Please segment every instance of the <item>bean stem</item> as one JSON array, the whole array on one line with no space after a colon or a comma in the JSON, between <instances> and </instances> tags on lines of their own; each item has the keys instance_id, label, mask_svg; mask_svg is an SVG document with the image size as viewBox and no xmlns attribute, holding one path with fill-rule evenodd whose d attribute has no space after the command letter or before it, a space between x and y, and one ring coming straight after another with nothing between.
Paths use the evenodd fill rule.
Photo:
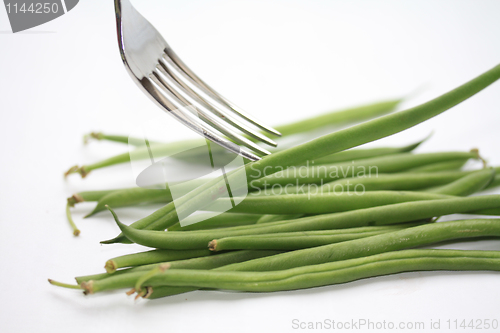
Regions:
<instances>
[{"instance_id":1,"label":"bean stem","mask_svg":"<svg viewBox=\"0 0 500 333\"><path fill-rule=\"evenodd\" d=\"M69 223L73 231L73 235L75 236L79 236L80 232L80 231L77 227L72 217L70 209L70 203L67 203L66 206L66 214L67 220Z\"/></svg>"},{"instance_id":2,"label":"bean stem","mask_svg":"<svg viewBox=\"0 0 500 333\"><path fill-rule=\"evenodd\" d=\"M48 282L53 285L65 288L72 289L77 289L81 290L83 288L79 285L75 285L63 283L50 279L48 279Z\"/></svg>"}]
</instances>

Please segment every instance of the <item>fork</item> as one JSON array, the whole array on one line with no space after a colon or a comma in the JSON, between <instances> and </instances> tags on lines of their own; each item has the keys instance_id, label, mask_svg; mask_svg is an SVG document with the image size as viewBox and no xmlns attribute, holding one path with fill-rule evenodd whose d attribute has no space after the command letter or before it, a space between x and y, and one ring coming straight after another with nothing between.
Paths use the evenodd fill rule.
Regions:
<instances>
[{"instance_id":1,"label":"fork","mask_svg":"<svg viewBox=\"0 0 500 333\"><path fill-rule=\"evenodd\" d=\"M250 124L268 133L281 136L279 132L272 128L263 124L218 93L203 81L182 62L158 31L133 7L129 0L115 0L115 8L118 39L121 56L127 70L133 79L139 86L156 104L183 124L213 142L236 154L253 161L260 160L259 156L237 145L242 145L261 155L269 155L269 151L257 145L254 141L261 141L276 148L276 143L248 124Z\"/></svg>"}]
</instances>

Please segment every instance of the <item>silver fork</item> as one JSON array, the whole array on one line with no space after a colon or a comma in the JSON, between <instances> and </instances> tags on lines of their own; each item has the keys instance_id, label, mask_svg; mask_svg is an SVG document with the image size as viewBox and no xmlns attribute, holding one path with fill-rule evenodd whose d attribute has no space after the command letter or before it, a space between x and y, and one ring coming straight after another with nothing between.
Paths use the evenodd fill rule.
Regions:
<instances>
[{"instance_id":1,"label":"silver fork","mask_svg":"<svg viewBox=\"0 0 500 333\"><path fill-rule=\"evenodd\" d=\"M235 153L253 161L259 160L260 157L238 145L241 144L262 155L267 155L271 153L244 136L245 134L252 138L272 146L278 146L275 142L248 125L248 122L268 133L280 136L279 132L272 128L264 125L222 96L205 83L182 62L159 33L132 5L129 0L115 0L118 39L121 56L127 70L133 79L154 102L186 126L208 139ZM227 136L230 140L226 139L223 135Z\"/></svg>"}]
</instances>

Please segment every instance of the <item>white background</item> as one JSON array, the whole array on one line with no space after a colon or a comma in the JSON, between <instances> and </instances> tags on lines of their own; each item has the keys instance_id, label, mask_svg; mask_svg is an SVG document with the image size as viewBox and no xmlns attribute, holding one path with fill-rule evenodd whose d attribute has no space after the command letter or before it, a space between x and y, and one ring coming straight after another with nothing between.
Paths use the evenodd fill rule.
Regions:
<instances>
[{"instance_id":1,"label":"white background","mask_svg":"<svg viewBox=\"0 0 500 333\"><path fill-rule=\"evenodd\" d=\"M59 289L48 284L47 277L70 282L74 276L100 272L106 259L141 249L132 245L101 246L98 241L116 236L117 229L106 212L86 221L80 218L92 207L85 204L75 210L75 218L82 231L80 238L73 238L64 217L65 198L76 191L133 185L130 168L124 166L98 171L81 181L76 175L64 181L61 173L75 163L89 163L127 149L115 143L94 143L84 147L80 137L93 129L126 135L140 121L161 112L130 80L118 56L112 1L85 0L61 18L23 33L12 34L4 8L0 8L0 141L2 157L0 165L0 283L1 289L0 323L1 332L138 332L154 329L159 332L292 332L292 320L308 321L365 319L375 321L424 321L428 330L430 321L441 320L442 331L448 319L499 319L500 276L495 273L409 273L302 291L267 294L247 294L228 292L195 292L156 301L133 301L121 292L85 297L77 291ZM403 104L402 108L419 104L461 84L500 62L500 1L197 1L135 0L138 9L161 31L174 49L198 75L249 112L276 125L331 110L420 92ZM477 146L492 165L499 165L500 83L496 83L471 99L420 126L376 143L383 146L407 144L435 131L434 136L417 151L467 150ZM152 208L120 209L120 217L128 223L148 214ZM452 247L500 250L499 241L480 241ZM168 131L172 139L194 136L172 119Z\"/></svg>"}]
</instances>

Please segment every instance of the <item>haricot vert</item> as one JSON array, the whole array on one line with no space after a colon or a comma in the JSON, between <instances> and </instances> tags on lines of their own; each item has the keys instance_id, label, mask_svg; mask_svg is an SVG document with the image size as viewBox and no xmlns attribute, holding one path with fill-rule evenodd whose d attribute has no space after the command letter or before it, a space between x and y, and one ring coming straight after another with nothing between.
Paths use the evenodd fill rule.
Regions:
<instances>
[{"instance_id":1,"label":"haricot vert","mask_svg":"<svg viewBox=\"0 0 500 333\"><path fill-rule=\"evenodd\" d=\"M397 100L329 114L282 127L281 131L287 135L313 130L328 124L343 123L383 116L318 138L291 148L274 150L273 154L229 172L225 176L201 181L195 189L172 201L167 184L160 185L158 190L137 188L79 192L67 200L67 214L74 231L78 232L68 210L78 202L98 201L94 214L108 206L122 234L104 243L136 243L154 249L112 258L104 265L108 272L76 277L78 286L49 280L53 285L82 290L87 294L123 288L133 288L127 293L152 299L208 288L256 292L290 290L342 283L364 278L409 271L438 270L481 270L500 271L500 251L441 250L412 248L467 239L500 238L500 219L488 218L439 222L439 217L456 213L479 215L500 215L500 195L470 195L499 185L500 168L488 168L478 150L429 153L413 152L423 141L402 147L360 148L355 147L402 131L443 112L478 92L500 78L500 65L452 91L414 108L387 115L398 104ZM168 203L152 214L128 226L121 223L112 208L159 202ZM135 155L146 159L152 153L144 148L141 139L95 133L92 138L136 145ZM92 170L129 161L129 154L122 154L96 164L70 170L84 176ZM178 151L189 145L188 141L170 144L151 142L151 148L157 156ZM247 197L228 196L226 183L246 177ZM459 169L471 160L481 161L484 168L465 171ZM200 210L215 212L179 220ZM233 209L218 215L219 208L232 203ZM279 186L289 188L291 193L275 193ZM370 168L376 168L375 176L365 175ZM291 173L299 168L306 174Z\"/></svg>"}]
</instances>

